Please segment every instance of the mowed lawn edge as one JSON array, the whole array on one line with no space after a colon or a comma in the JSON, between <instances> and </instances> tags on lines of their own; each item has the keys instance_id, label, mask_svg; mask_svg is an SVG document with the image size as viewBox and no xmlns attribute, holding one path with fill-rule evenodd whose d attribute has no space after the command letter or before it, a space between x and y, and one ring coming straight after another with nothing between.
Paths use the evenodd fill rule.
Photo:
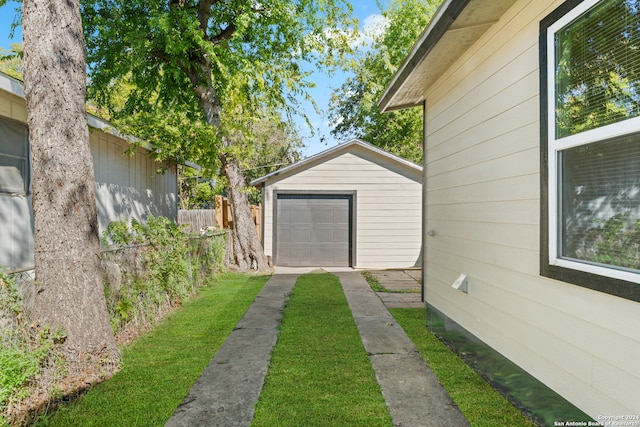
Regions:
<instances>
[{"instance_id":1,"label":"mowed lawn edge","mask_svg":"<svg viewBox=\"0 0 640 427\"><path fill-rule=\"evenodd\" d=\"M185 303L180 309L170 314L151 330L123 349L123 368L112 378L94 387L86 394L72 403L62 407L54 414L41 420L37 426L161 426L165 424L223 343L250 306L270 276L255 276L229 273L212 278L210 284L199 290L198 295Z\"/></svg>"},{"instance_id":2,"label":"mowed lawn edge","mask_svg":"<svg viewBox=\"0 0 640 427\"><path fill-rule=\"evenodd\" d=\"M414 344L425 361L435 374L440 382L452 398L470 424L475 427L516 426L536 426L533 422L514 406L434 335L427 329L425 309L421 308L390 308L390 312Z\"/></svg>"},{"instance_id":3,"label":"mowed lawn edge","mask_svg":"<svg viewBox=\"0 0 640 427\"><path fill-rule=\"evenodd\" d=\"M274 349L262 392L256 407L252 426L368 426L392 426L392 420L348 304L338 277L327 273L311 273L299 277L284 310L278 341Z\"/></svg>"}]
</instances>

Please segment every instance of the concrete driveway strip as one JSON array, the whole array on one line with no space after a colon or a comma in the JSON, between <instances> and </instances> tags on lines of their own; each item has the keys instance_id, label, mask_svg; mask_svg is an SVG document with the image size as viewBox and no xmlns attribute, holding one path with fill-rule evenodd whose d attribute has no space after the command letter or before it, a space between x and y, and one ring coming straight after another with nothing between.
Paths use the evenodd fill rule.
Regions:
<instances>
[{"instance_id":1,"label":"concrete driveway strip","mask_svg":"<svg viewBox=\"0 0 640 427\"><path fill-rule=\"evenodd\" d=\"M269 365L272 348L276 343L284 305L299 274L275 274L265 285L254 302L221 347L166 425L170 427L185 426L249 426L253 418L255 405L259 397Z\"/></svg>"},{"instance_id":2,"label":"concrete driveway strip","mask_svg":"<svg viewBox=\"0 0 640 427\"><path fill-rule=\"evenodd\" d=\"M359 330L365 349L368 353L395 426L404 426L419 427L423 426L454 427L468 426L469 424L444 388L438 381L435 375L426 364L413 344L360 274L356 272L342 272L337 274L341 282L355 321Z\"/></svg>"}]
</instances>

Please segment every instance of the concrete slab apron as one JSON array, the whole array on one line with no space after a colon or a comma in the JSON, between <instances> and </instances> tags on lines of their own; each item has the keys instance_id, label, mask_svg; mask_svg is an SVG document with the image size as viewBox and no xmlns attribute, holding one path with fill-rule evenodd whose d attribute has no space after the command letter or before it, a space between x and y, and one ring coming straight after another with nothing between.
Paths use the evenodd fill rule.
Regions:
<instances>
[{"instance_id":1,"label":"concrete slab apron","mask_svg":"<svg viewBox=\"0 0 640 427\"><path fill-rule=\"evenodd\" d=\"M455 427L468 426L469 424L431 370L426 364L413 344L363 278L358 272L336 273L340 279L355 321L359 330L365 349L368 353L395 426L450 426Z\"/></svg>"},{"instance_id":2,"label":"concrete slab apron","mask_svg":"<svg viewBox=\"0 0 640 427\"><path fill-rule=\"evenodd\" d=\"M181 426L249 426L253 418L255 405L259 397L269 365L272 348L276 343L284 305L297 279L298 274L275 274L265 285L244 316L221 347L166 425L170 427Z\"/></svg>"}]
</instances>

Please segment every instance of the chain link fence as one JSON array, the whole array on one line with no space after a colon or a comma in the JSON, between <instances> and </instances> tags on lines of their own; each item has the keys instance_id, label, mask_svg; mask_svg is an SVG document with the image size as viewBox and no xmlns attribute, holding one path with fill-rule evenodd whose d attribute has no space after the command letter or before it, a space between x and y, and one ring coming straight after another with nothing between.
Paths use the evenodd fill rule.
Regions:
<instances>
[{"instance_id":1,"label":"chain link fence","mask_svg":"<svg viewBox=\"0 0 640 427\"><path fill-rule=\"evenodd\" d=\"M193 293L198 288L206 284L212 276L225 270L228 265L230 240L229 231L221 231L199 236L187 237L163 246L145 244L101 251L105 293L112 329L121 344L130 341ZM41 335L31 324L30 316L33 309L36 278L33 268L0 272L0 362L6 358L30 360L29 354L37 348ZM22 392L28 387L27 398L16 396L10 390L0 390L0 426L7 422L22 425L36 413L47 410L42 405L50 405L50 390L55 390L58 384L64 384L66 374L55 362L56 356L50 355L40 359L40 370L27 382L20 385Z\"/></svg>"}]
</instances>

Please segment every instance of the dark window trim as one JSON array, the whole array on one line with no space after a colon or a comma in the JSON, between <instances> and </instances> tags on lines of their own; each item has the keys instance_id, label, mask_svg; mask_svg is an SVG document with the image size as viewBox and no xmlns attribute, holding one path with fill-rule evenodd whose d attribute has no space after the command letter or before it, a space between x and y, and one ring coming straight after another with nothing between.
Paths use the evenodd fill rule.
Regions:
<instances>
[{"instance_id":1,"label":"dark window trim","mask_svg":"<svg viewBox=\"0 0 640 427\"><path fill-rule=\"evenodd\" d=\"M272 208L273 212L272 219L272 246L273 264L277 266L277 203L279 195L287 195L308 196L312 195L331 196L350 196L350 209L351 213L350 222L350 236L349 267L355 267L356 259L356 241L357 243L356 234L357 202L357 190L339 190L335 191L327 190L303 191L297 190L273 190L272 195Z\"/></svg>"},{"instance_id":2,"label":"dark window trim","mask_svg":"<svg viewBox=\"0 0 640 427\"><path fill-rule=\"evenodd\" d=\"M540 214L540 275L546 277L638 302L640 302L640 284L557 266L549 265L549 238L548 227L550 214L548 208L549 195L548 180L548 133L547 112L548 102L547 91L549 83L547 75L547 31L550 26L580 4L583 0L568 0L551 13L540 22L539 49L540 79L540 194L541 209Z\"/></svg>"}]
</instances>

